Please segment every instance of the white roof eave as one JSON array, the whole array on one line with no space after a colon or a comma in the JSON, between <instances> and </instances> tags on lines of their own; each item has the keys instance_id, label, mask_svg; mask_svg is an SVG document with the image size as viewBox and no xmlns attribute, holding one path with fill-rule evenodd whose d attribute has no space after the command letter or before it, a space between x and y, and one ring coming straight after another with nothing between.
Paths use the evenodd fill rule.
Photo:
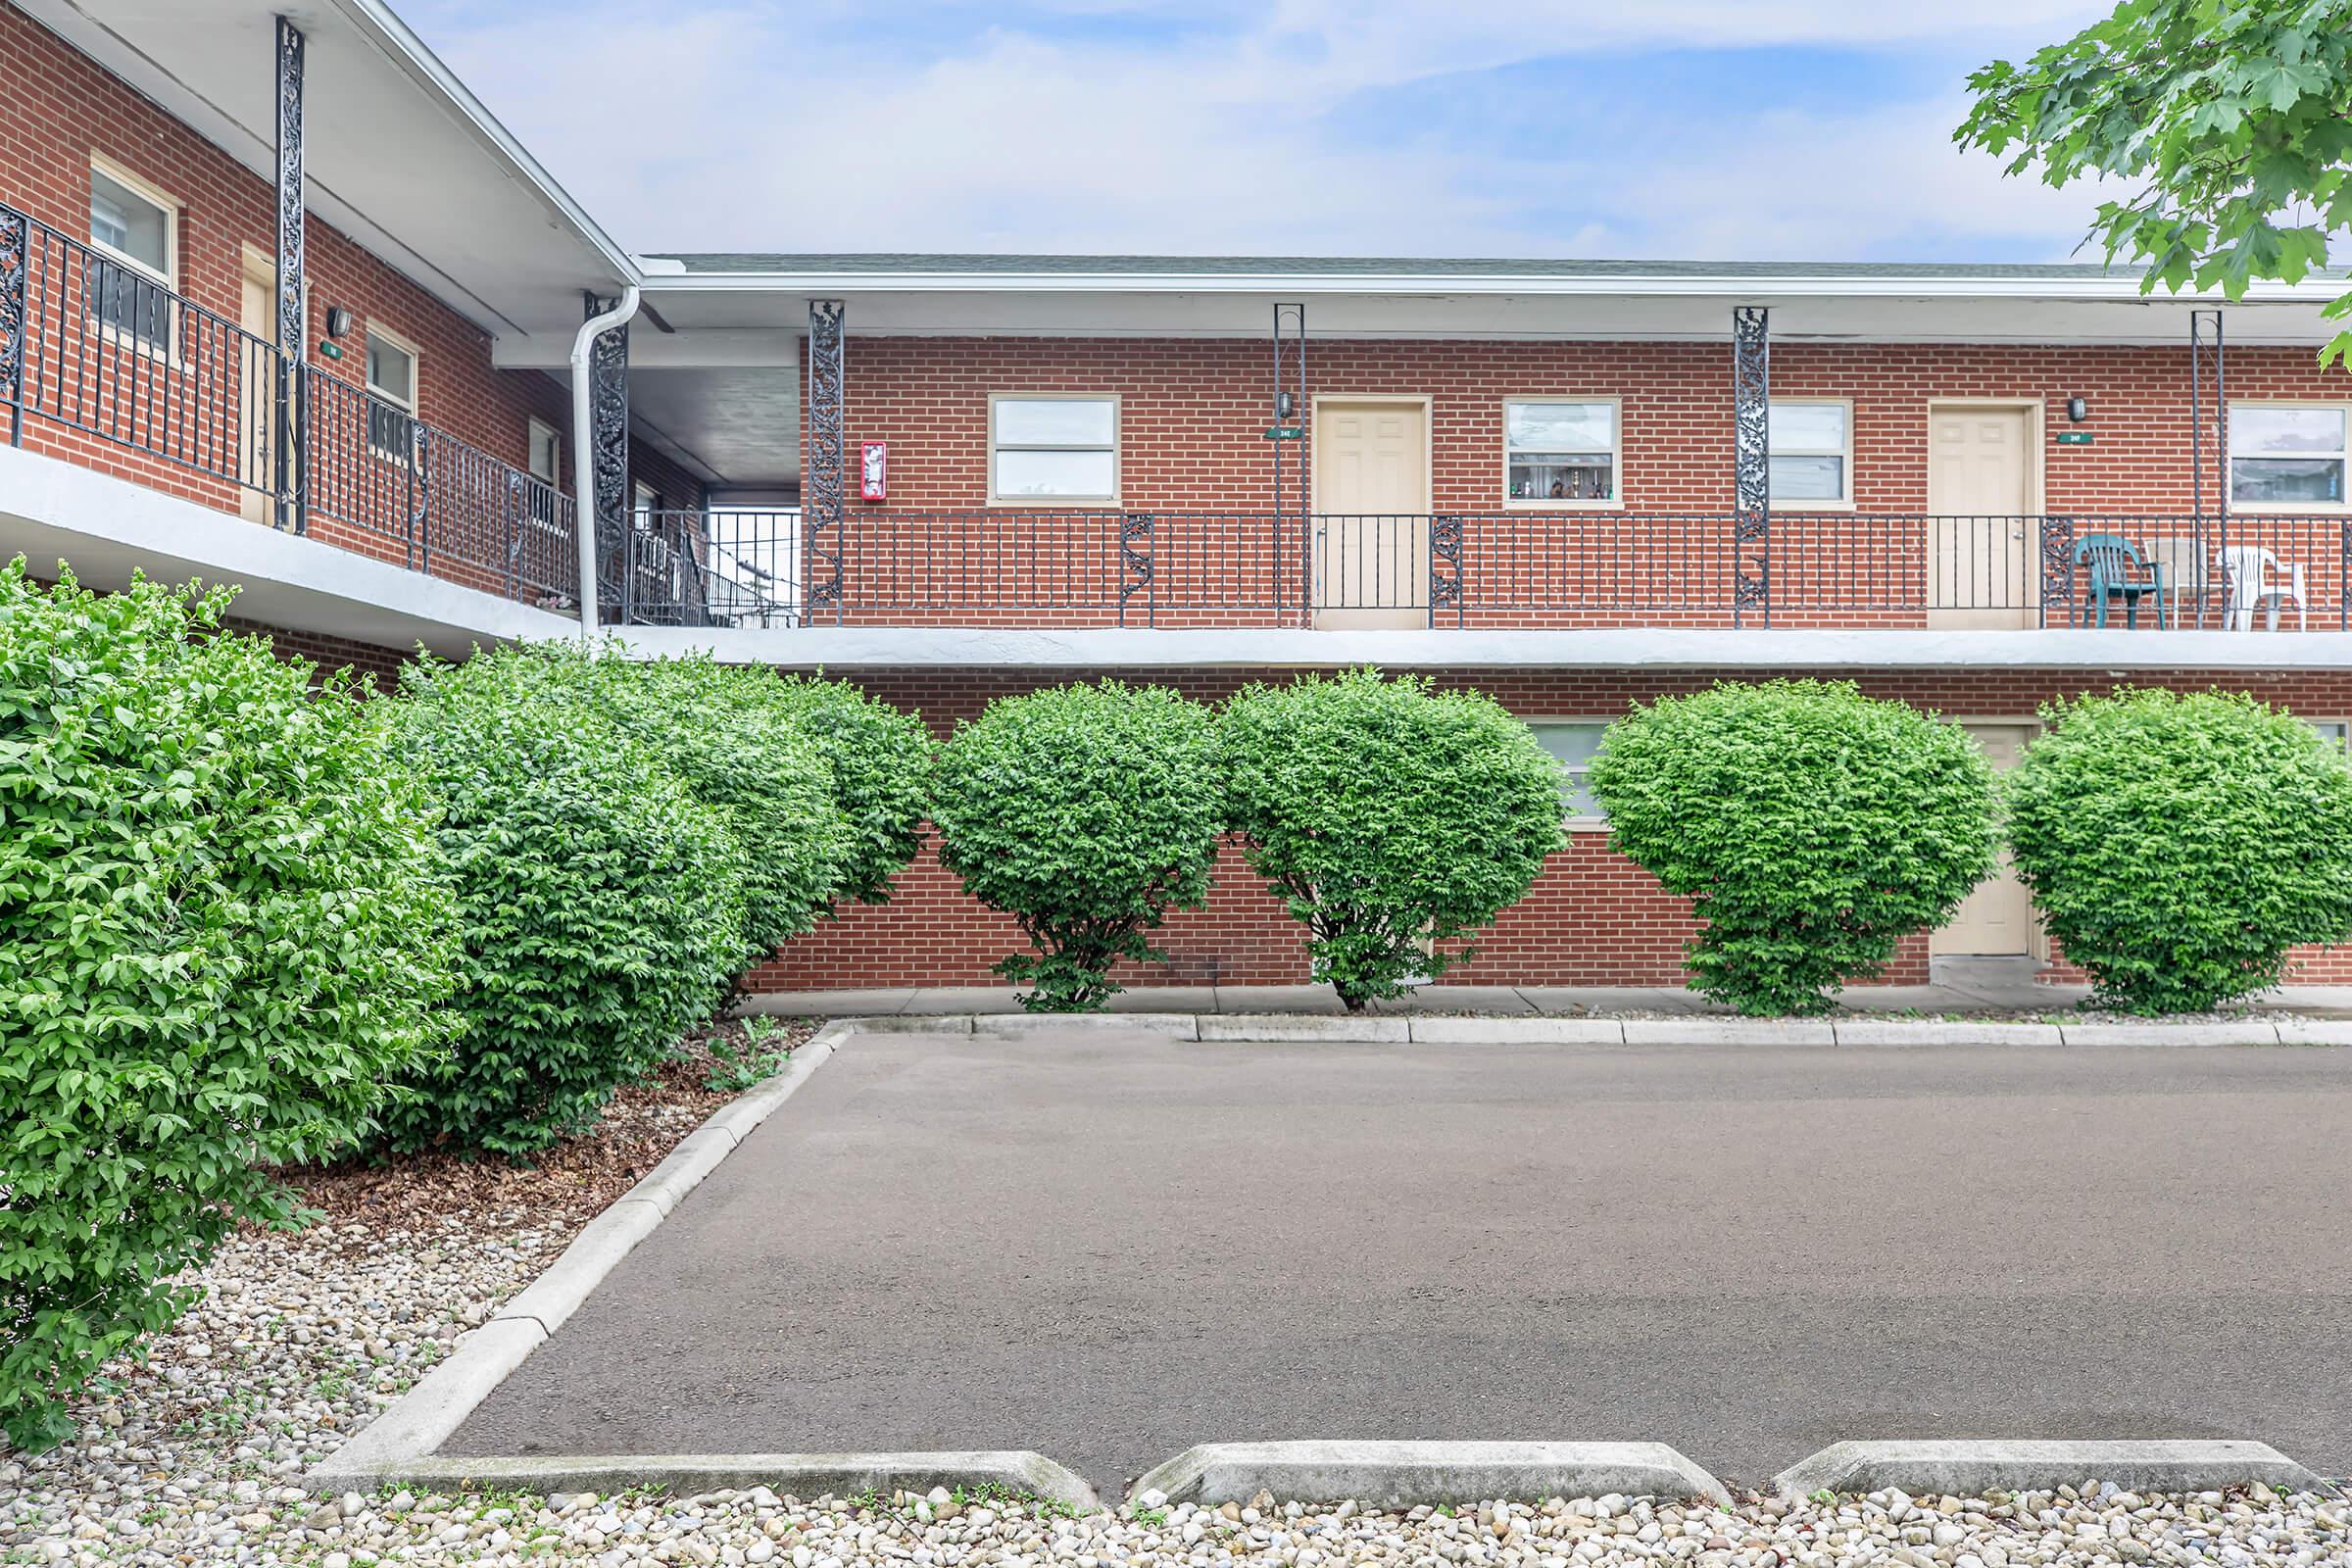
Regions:
<instances>
[{"instance_id":1,"label":"white roof eave","mask_svg":"<svg viewBox=\"0 0 2352 1568\"><path fill-rule=\"evenodd\" d=\"M666 257L635 257L638 280L650 291L665 294L1026 293L1031 294L1285 294L1423 297L1514 295L1519 296L1787 299L2010 299L2179 305L2259 304L2323 305L2352 286L2341 280L2254 284L2239 302L2213 293L2145 291L2136 279L1823 278L1717 276L1538 276L1495 274L1407 274L1036 272L1021 273L926 271L692 272L662 266Z\"/></svg>"}]
</instances>

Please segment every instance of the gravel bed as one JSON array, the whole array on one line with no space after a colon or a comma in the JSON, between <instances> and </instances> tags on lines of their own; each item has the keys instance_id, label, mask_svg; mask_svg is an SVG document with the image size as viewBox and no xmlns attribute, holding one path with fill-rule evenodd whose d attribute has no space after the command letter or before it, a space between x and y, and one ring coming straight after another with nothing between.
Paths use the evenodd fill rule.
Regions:
<instances>
[{"instance_id":1,"label":"gravel bed","mask_svg":"<svg viewBox=\"0 0 2352 1568\"><path fill-rule=\"evenodd\" d=\"M294 1485L308 1466L339 1446L547 1266L586 1223L733 1095L707 1087L713 1068L701 1036L652 1081L622 1091L593 1133L551 1151L530 1168L432 1154L288 1173L323 1219L301 1233L239 1232L191 1279L206 1296L140 1358L118 1361L76 1401L77 1436L44 1455L14 1454L0 1439L0 1563L322 1563L330 1549L301 1532L318 1506ZM474 1555L439 1553L416 1561L475 1561ZM787 1038L805 1040L813 1026L796 1024Z\"/></svg>"},{"instance_id":2,"label":"gravel bed","mask_svg":"<svg viewBox=\"0 0 2352 1568\"><path fill-rule=\"evenodd\" d=\"M78 1437L45 1455L0 1454L0 1562L45 1564L301 1565L774 1564L779 1568L933 1568L1062 1564L1075 1568L1360 1568L1392 1564L1563 1568L1658 1561L1717 1568L1853 1563L1914 1568L2014 1568L2089 1564L2352 1565L2352 1506L2340 1498L2254 1492L2145 1498L2103 1486L1978 1499L1906 1497L1897 1493L1797 1505L1749 1494L1733 1506L1622 1497L1384 1512L1255 1499L1250 1507L1142 1506L1074 1517L1062 1506L1002 1495L795 1500L760 1489L692 1497L399 1494L311 1498L298 1480L541 1270L642 1162L653 1161L720 1101L689 1066L622 1099L600 1131L526 1170L425 1159L304 1174L303 1183L330 1218L299 1235L240 1234L199 1274L208 1296L139 1362L121 1363L77 1404Z\"/></svg>"}]
</instances>

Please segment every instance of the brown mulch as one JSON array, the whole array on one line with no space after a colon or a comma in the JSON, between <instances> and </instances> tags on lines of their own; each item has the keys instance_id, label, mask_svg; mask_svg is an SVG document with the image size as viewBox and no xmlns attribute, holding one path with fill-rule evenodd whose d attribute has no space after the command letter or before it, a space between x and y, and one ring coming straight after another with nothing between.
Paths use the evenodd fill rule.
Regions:
<instances>
[{"instance_id":1,"label":"brown mulch","mask_svg":"<svg viewBox=\"0 0 2352 1568\"><path fill-rule=\"evenodd\" d=\"M458 1213L527 1215L535 1226L582 1226L657 1165L678 1142L742 1091L711 1090L707 1083L718 1066L710 1054L710 1041L722 1037L741 1050L744 1024L731 1020L714 1023L680 1042L679 1053L649 1079L620 1089L593 1130L545 1151L529 1164L441 1151L356 1157L324 1166L298 1167L285 1173L309 1204L335 1222L365 1221L371 1226L397 1226L414 1219ZM763 1049L797 1048L814 1032L811 1020L774 1020L782 1026Z\"/></svg>"}]
</instances>

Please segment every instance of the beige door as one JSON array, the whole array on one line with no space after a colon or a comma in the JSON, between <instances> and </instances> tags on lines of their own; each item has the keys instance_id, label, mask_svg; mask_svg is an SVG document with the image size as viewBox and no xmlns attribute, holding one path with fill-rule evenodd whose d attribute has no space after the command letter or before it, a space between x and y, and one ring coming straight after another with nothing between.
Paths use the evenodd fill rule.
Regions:
<instances>
[{"instance_id":1,"label":"beige door","mask_svg":"<svg viewBox=\"0 0 2352 1568\"><path fill-rule=\"evenodd\" d=\"M2025 408L1941 406L1931 408L1929 422L1929 623L1938 627L2016 627L2035 623L2039 576L2033 566L2035 547L2034 412Z\"/></svg>"},{"instance_id":2,"label":"beige door","mask_svg":"<svg viewBox=\"0 0 2352 1568\"><path fill-rule=\"evenodd\" d=\"M1962 902L1949 921L1931 935L1931 954L1936 956L2038 956L2041 942L2029 891L2015 873L2005 849L1996 870ZM2033 730L2025 725L1968 725L1997 772L2013 767Z\"/></svg>"},{"instance_id":3,"label":"beige door","mask_svg":"<svg viewBox=\"0 0 2352 1568\"><path fill-rule=\"evenodd\" d=\"M252 338L231 338L234 368L222 367L238 387L237 464L246 485L240 493L240 513L247 519L265 523L274 520L273 499L268 488L273 481L273 360L260 346L274 341L274 267L249 252L243 260L239 324Z\"/></svg>"},{"instance_id":4,"label":"beige door","mask_svg":"<svg viewBox=\"0 0 2352 1568\"><path fill-rule=\"evenodd\" d=\"M1425 626L1429 620L1428 408L1420 401L1334 400L1316 403L1313 454L1313 507L1317 515L1313 544L1315 624L1322 628Z\"/></svg>"}]
</instances>

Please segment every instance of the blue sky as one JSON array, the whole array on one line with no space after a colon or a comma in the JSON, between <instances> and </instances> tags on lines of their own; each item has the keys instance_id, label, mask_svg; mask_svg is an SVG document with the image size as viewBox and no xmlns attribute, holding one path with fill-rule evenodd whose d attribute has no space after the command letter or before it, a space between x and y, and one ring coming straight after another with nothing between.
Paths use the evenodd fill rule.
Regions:
<instances>
[{"instance_id":1,"label":"blue sky","mask_svg":"<svg viewBox=\"0 0 2352 1568\"><path fill-rule=\"evenodd\" d=\"M920 250L2000 261L2059 260L2074 251L2095 196L2003 177L1992 160L1951 148L1968 70L2065 36L2106 8L2036 0L1424 0L1166 4L1152 0L867 0L407 1L403 15L622 243L640 250Z\"/></svg>"}]
</instances>

